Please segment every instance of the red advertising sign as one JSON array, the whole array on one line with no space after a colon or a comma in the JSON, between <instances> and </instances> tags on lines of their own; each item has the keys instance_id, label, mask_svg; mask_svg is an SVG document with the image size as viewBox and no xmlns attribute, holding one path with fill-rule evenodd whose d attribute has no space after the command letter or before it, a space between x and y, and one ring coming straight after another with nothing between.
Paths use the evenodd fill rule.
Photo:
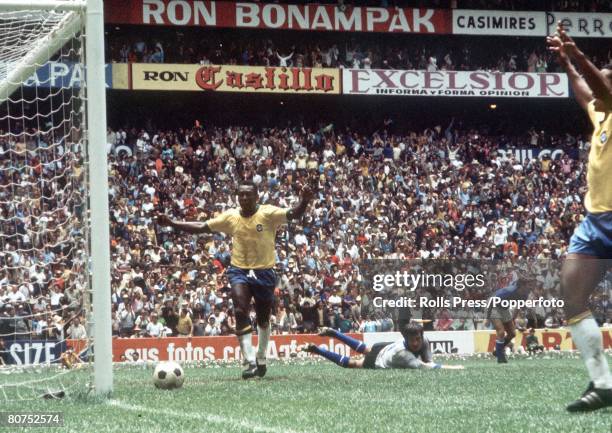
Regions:
<instances>
[{"instance_id":1,"label":"red advertising sign","mask_svg":"<svg viewBox=\"0 0 612 433\"><path fill-rule=\"evenodd\" d=\"M240 357L240 348L236 336L221 336L219 337L206 337L142 338L118 338L113 340L113 362L119 362L132 359L133 352L137 352L141 361L161 361L170 360L180 362L215 360L234 360ZM308 334L295 334L291 335L275 335L271 336L268 353L268 359L287 358L294 356L307 356L303 353L297 353L298 346L307 343L313 343L325 346L327 349L343 355L355 355L347 345L331 338ZM363 342L363 334L347 334L355 338ZM76 341L71 341L72 346L76 349L82 348ZM257 337L253 336L253 344L257 345Z\"/></svg>"},{"instance_id":2,"label":"red advertising sign","mask_svg":"<svg viewBox=\"0 0 612 433\"><path fill-rule=\"evenodd\" d=\"M209 66L170 64L134 63L129 65L131 81L124 87L136 90L198 91L254 92L259 93L302 93L341 94L340 69L241 66L229 65L213 65Z\"/></svg>"},{"instance_id":3,"label":"red advertising sign","mask_svg":"<svg viewBox=\"0 0 612 433\"><path fill-rule=\"evenodd\" d=\"M173 26L186 26L301 30L325 31L409 33L426 33L445 34L451 31L451 11L438 9L361 7L311 4L305 5L277 4L267 4L247 2L166 0L139 0L127 2L120 0L105 0L105 21L111 24L135 24Z\"/></svg>"}]
</instances>

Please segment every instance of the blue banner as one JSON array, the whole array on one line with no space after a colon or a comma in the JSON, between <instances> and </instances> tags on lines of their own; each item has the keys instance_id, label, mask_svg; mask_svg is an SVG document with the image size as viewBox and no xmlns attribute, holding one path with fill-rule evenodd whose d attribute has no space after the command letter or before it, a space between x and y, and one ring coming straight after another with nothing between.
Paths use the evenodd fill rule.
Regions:
<instances>
[{"instance_id":1,"label":"blue banner","mask_svg":"<svg viewBox=\"0 0 612 433\"><path fill-rule=\"evenodd\" d=\"M79 63L59 62L48 62L42 66L30 77L24 83L26 87L63 88L80 88L82 80L84 79L84 70L83 65ZM112 87L112 64L105 64L105 81L107 89ZM11 68L13 64L2 64L0 68L7 69Z\"/></svg>"},{"instance_id":2,"label":"blue banner","mask_svg":"<svg viewBox=\"0 0 612 433\"><path fill-rule=\"evenodd\" d=\"M5 346L3 350L3 358L8 364L25 365L43 364L59 362L61 355L66 349L66 341L25 340L4 340Z\"/></svg>"}]
</instances>

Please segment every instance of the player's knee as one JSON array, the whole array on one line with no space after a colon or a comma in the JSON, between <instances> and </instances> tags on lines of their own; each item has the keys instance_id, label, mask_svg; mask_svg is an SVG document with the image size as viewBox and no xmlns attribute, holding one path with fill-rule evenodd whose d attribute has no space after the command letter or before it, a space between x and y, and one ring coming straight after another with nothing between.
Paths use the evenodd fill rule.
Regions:
<instances>
[{"instance_id":1,"label":"player's knee","mask_svg":"<svg viewBox=\"0 0 612 433\"><path fill-rule=\"evenodd\" d=\"M564 308L567 319L577 315L585 312L588 308L588 295L580 290L571 290L571 288L566 286L564 288L562 285L562 289L561 293L564 301Z\"/></svg>"},{"instance_id":2,"label":"player's knee","mask_svg":"<svg viewBox=\"0 0 612 433\"><path fill-rule=\"evenodd\" d=\"M235 307L234 310L235 315L237 318L240 317L248 317L248 312L245 308L239 307Z\"/></svg>"},{"instance_id":3,"label":"player's knee","mask_svg":"<svg viewBox=\"0 0 612 433\"><path fill-rule=\"evenodd\" d=\"M236 335L239 336L252 333L253 332L253 328L249 319L247 315L239 314L236 310L235 314L236 318Z\"/></svg>"},{"instance_id":4,"label":"player's knee","mask_svg":"<svg viewBox=\"0 0 612 433\"><path fill-rule=\"evenodd\" d=\"M248 325L250 325L250 322L248 312L244 309L240 308L236 308L234 311L235 315L237 328L242 328Z\"/></svg>"},{"instance_id":5,"label":"player's knee","mask_svg":"<svg viewBox=\"0 0 612 433\"><path fill-rule=\"evenodd\" d=\"M590 311L586 303L565 303L564 309L567 320L569 324L575 324L584 318L588 316Z\"/></svg>"}]
</instances>

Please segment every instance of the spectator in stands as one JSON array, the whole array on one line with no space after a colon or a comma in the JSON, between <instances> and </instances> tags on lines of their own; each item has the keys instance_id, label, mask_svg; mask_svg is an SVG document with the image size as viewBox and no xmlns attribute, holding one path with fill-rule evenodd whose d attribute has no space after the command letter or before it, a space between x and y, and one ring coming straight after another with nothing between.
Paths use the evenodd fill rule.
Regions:
<instances>
[{"instance_id":1,"label":"spectator in stands","mask_svg":"<svg viewBox=\"0 0 612 433\"><path fill-rule=\"evenodd\" d=\"M189 311L187 307L182 307L180 315L178 319L177 328L178 336L191 336L193 328L192 320L189 314Z\"/></svg>"},{"instance_id":2,"label":"spectator in stands","mask_svg":"<svg viewBox=\"0 0 612 433\"><path fill-rule=\"evenodd\" d=\"M229 244L223 236L194 238L164 230L156 232L150 216L153 209L162 208L178 217L204 220L237 204L230 193L236 178L260 181L263 202L286 206L296 199L294 186L315 174L322 190L308 219L281 235L277 269L280 303L275 313L278 332L314 332L318 327L358 328L372 332L386 328L384 316L375 316L370 293L363 287L362 260L372 258L455 258L547 257L555 260L563 255L577 215L581 212L580 192L586 175L584 160L563 157L522 159L514 157L513 149L557 142L580 144L584 137L522 131L515 137L497 136L482 130L465 130L457 120L445 129L441 125L421 131L402 131L389 119L368 134L328 123L313 128L306 125L259 129L236 126L225 128L202 124L175 130L144 128L110 128L107 134L110 173L113 333L126 337L143 332L155 338L164 334L164 324L176 336L184 307L194 324L224 335L234 327L225 274ZM48 266L32 267L35 254L11 241L0 255L0 304L25 304L20 313L27 326L20 331L51 339L62 337L62 324L79 314L85 286L78 257L39 246L56 241L52 231L47 241L30 236ZM17 214L30 232L40 222L34 216L43 209L57 221L44 223L51 228L61 228L68 218L55 210L53 201L42 200L39 208L10 209L0 200L0 237L13 236L15 225L6 222ZM10 326L7 335L16 335L15 323L16 309L5 309L0 326ZM543 326L550 309L528 312L529 324ZM544 297L558 295L558 281L552 276L542 283ZM0 195L11 184L2 174L11 162L0 155ZM44 195L53 198L61 189L60 183L51 185ZM422 319L439 318L442 312L425 309ZM368 52L355 45L350 49L361 61ZM475 291L465 294L479 300L485 294ZM484 311L476 311L472 323L484 318ZM42 193L34 187L26 192L28 197ZM122 144L133 152L116 152ZM28 309L45 314L34 318Z\"/></svg>"},{"instance_id":3,"label":"spectator in stands","mask_svg":"<svg viewBox=\"0 0 612 433\"><path fill-rule=\"evenodd\" d=\"M69 327L67 333L68 338L75 339L75 340L82 339L87 339L87 334L86 330L79 317L75 317Z\"/></svg>"},{"instance_id":4,"label":"spectator in stands","mask_svg":"<svg viewBox=\"0 0 612 433\"><path fill-rule=\"evenodd\" d=\"M540 52L541 42L531 38L522 38L521 43L522 50L518 52L511 38L463 38L455 40L435 38L425 35L414 35L409 49L402 40L392 35L377 35L360 34L360 43L356 44L351 33L312 33L305 42L302 32L283 32L282 36L275 32L270 34L262 33L257 39L250 33L242 34L234 32L227 34L195 28L184 28L185 37L195 41L187 45L183 38L178 38L166 29L159 29L127 26L118 31L110 31L107 39L109 61L120 62L182 63L208 65L212 64L264 66L282 66L381 69L415 69L432 71L443 70L480 70L510 72L558 72L558 65L550 60L550 53ZM591 47L587 46L588 52L593 53L593 60L599 67L607 64L612 54L608 48L593 42Z\"/></svg>"},{"instance_id":5,"label":"spectator in stands","mask_svg":"<svg viewBox=\"0 0 612 433\"><path fill-rule=\"evenodd\" d=\"M526 338L525 342L527 350L530 355L534 355L535 353L544 351L544 346L540 344L538 339L533 328L529 328L529 333Z\"/></svg>"},{"instance_id":6,"label":"spectator in stands","mask_svg":"<svg viewBox=\"0 0 612 433\"><path fill-rule=\"evenodd\" d=\"M204 335L209 336L217 336L221 334L221 330L219 325L215 316L210 316L208 320L208 323L205 329Z\"/></svg>"},{"instance_id":7,"label":"spectator in stands","mask_svg":"<svg viewBox=\"0 0 612 433\"><path fill-rule=\"evenodd\" d=\"M147 324L146 329L146 335L152 337L159 337L163 336L164 326L158 321L158 317L157 313L151 313L151 321Z\"/></svg>"},{"instance_id":8,"label":"spectator in stands","mask_svg":"<svg viewBox=\"0 0 612 433\"><path fill-rule=\"evenodd\" d=\"M164 52L160 42L159 44L159 42L155 44L154 51L149 58L149 62L152 63L164 63Z\"/></svg>"},{"instance_id":9,"label":"spectator in stands","mask_svg":"<svg viewBox=\"0 0 612 433\"><path fill-rule=\"evenodd\" d=\"M437 318L436 323L436 330L443 331L452 330L453 319L450 312L448 308L442 308Z\"/></svg>"},{"instance_id":10,"label":"spectator in stands","mask_svg":"<svg viewBox=\"0 0 612 433\"><path fill-rule=\"evenodd\" d=\"M289 55L285 56L280 55L278 51L276 53L279 63L279 67L288 67L292 66L292 64L291 60L294 54L293 50Z\"/></svg>"}]
</instances>

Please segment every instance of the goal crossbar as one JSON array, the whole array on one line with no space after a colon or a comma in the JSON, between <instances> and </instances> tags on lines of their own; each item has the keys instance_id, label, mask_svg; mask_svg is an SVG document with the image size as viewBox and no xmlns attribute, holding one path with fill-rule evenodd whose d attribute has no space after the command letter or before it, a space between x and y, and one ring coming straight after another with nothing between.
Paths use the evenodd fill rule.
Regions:
<instances>
[{"instance_id":1,"label":"goal crossbar","mask_svg":"<svg viewBox=\"0 0 612 433\"><path fill-rule=\"evenodd\" d=\"M5 80L0 85L0 104L8 99L14 91L20 87L23 81L33 74L42 65L47 62L52 55L62 47L68 37L77 31L82 24L81 14L74 12L68 12L59 24L57 29L52 32L39 41L27 55L11 66L10 71Z\"/></svg>"},{"instance_id":2,"label":"goal crossbar","mask_svg":"<svg viewBox=\"0 0 612 433\"><path fill-rule=\"evenodd\" d=\"M44 0L26 0L22 1L16 0L0 0L0 11L12 11L35 10L40 10L45 11L49 10L62 11L76 11L84 9L87 4L85 0L77 0L73 1L69 0L60 0L56 1Z\"/></svg>"}]
</instances>

